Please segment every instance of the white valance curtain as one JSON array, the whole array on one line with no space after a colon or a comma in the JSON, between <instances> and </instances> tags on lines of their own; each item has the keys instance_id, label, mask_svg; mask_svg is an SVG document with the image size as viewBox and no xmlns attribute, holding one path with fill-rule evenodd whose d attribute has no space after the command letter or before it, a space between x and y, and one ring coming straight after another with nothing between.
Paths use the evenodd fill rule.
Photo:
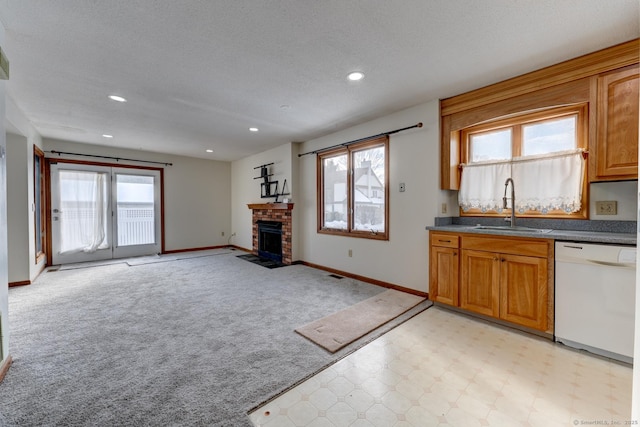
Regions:
<instances>
[{"instance_id":1,"label":"white valance curtain","mask_svg":"<svg viewBox=\"0 0 640 427\"><path fill-rule=\"evenodd\" d=\"M521 213L530 209L546 213L551 210L561 210L567 213L580 211L585 165L583 150L579 149L542 155L517 158L507 161L499 161L481 162L463 165L461 184L459 194L459 203L463 210L479 209L483 212L491 210L501 212L503 208L504 185L507 178L511 177L515 184L516 211Z\"/></svg>"},{"instance_id":2,"label":"white valance curtain","mask_svg":"<svg viewBox=\"0 0 640 427\"><path fill-rule=\"evenodd\" d=\"M503 161L501 162L480 162L463 166L461 182L459 194L459 204L464 211L472 209L479 209L483 212L493 210L501 212L503 207L502 198L504 190L504 184L507 178L511 176L511 161Z\"/></svg>"}]
</instances>

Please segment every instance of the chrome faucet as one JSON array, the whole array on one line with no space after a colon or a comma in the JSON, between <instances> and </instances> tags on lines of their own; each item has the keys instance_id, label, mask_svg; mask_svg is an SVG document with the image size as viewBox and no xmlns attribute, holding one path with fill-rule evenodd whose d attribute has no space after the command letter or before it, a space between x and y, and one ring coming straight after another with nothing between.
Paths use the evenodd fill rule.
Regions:
<instances>
[{"instance_id":1,"label":"chrome faucet","mask_svg":"<svg viewBox=\"0 0 640 427\"><path fill-rule=\"evenodd\" d=\"M510 177L505 180L505 187L503 199L503 209L508 209L507 198L507 189L510 181L511 185L511 193L510 197L511 201L511 210L510 227L516 227L515 208L515 187L513 179ZM508 220L506 217L505 219L507 222Z\"/></svg>"}]
</instances>

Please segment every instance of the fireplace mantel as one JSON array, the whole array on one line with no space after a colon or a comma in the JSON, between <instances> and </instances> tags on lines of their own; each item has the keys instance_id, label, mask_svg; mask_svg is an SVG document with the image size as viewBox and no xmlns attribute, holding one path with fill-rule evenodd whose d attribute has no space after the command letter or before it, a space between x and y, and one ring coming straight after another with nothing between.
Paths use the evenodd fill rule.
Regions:
<instances>
[{"instance_id":1,"label":"fireplace mantel","mask_svg":"<svg viewBox=\"0 0 640 427\"><path fill-rule=\"evenodd\" d=\"M264 203L260 204L249 204L247 205L249 209L256 210L268 209L279 210L292 210L294 205L293 203Z\"/></svg>"}]
</instances>

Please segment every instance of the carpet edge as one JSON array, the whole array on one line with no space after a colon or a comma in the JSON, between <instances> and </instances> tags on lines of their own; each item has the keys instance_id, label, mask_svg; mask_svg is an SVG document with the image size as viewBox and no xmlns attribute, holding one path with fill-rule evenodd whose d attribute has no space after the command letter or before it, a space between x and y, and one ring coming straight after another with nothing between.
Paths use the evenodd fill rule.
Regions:
<instances>
[{"instance_id":1,"label":"carpet edge","mask_svg":"<svg viewBox=\"0 0 640 427\"><path fill-rule=\"evenodd\" d=\"M333 365L384 335L399 326L410 320L428 309L434 306L433 300L425 299L388 322L380 326L374 330L350 343L341 349L343 349L351 345L355 347L349 350L343 355L338 356L335 360L331 361L309 374L266 399L260 403L250 408L246 413L247 416L294 388L326 369ZM375 334L380 329L386 327L389 329L383 331L379 334ZM372 334L376 336L367 337ZM415 313L407 314L412 311Z\"/></svg>"}]
</instances>

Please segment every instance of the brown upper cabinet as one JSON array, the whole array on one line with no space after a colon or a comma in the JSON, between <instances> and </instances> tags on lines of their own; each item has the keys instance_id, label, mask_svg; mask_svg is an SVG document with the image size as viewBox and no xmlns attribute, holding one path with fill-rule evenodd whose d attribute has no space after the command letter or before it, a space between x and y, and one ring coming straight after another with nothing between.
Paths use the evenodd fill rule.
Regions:
<instances>
[{"instance_id":1,"label":"brown upper cabinet","mask_svg":"<svg viewBox=\"0 0 640 427\"><path fill-rule=\"evenodd\" d=\"M638 111L638 68L640 48L640 39L636 39L485 87L440 101L441 127L441 151L440 180L442 189L459 190L462 144L461 133L463 129L486 122L562 106L584 104L588 106L588 131L586 136L589 149L589 181L637 179Z\"/></svg>"},{"instance_id":2,"label":"brown upper cabinet","mask_svg":"<svg viewBox=\"0 0 640 427\"><path fill-rule=\"evenodd\" d=\"M601 74L598 79L597 124L597 133L595 159L595 170L592 174L592 180L608 180L637 179L638 173L638 136L640 84L639 68L637 65Z\"/></svg>"}]
</instances>

